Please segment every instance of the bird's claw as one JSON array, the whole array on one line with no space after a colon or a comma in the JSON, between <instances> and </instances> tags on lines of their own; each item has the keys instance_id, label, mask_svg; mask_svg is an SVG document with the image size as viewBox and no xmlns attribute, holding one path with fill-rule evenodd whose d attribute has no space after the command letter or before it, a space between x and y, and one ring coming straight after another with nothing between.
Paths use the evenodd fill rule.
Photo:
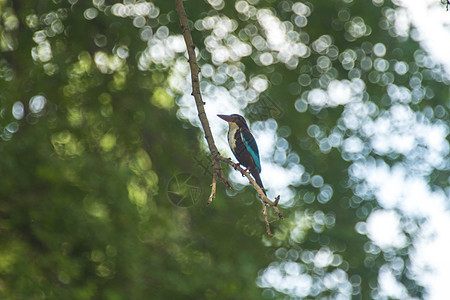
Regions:
<instances>
[{"instance_id":1,"label":"bird's claw","mask_svg":"<svg viewBox=\"0 0 450 300\"><path fill-rule=\"evenodd\" d=\"M250 169L248 168L244 170L241 169L240 171L239 169L240 173L241 171L242 177L245 177L245 173ZM238 170L238 169L237 168L241 165L238 163L234 163L233 166L234 170Z\"/></svg>"},{"instance_id":2,"label":"bird's claw","mask_svg":"<svg viewBox=\"0 0 450 300\"><path fill-rule=\"evenodd\" d=\"M248 168L246 169L241 171L242 177L245 177L245 173L250 169Z\"/></svg>"}]
</instances>

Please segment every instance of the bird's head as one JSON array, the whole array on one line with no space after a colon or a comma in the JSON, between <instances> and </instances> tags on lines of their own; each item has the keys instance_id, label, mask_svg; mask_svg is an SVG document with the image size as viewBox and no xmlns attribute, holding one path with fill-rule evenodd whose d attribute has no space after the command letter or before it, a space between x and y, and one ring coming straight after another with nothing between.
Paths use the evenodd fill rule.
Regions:
<instances>
[{"instance_id":1,"label":"bird's head","mask_svg":"<svg viewBox=\"0 0 450 300\"><path fill-rule=\"evenodd\" d=\"M247 124L244 118L240 115L236 114L231 114L233 115L217 115L217 116L226 121L231 125L231 124L235 124L239 127L246 127L248 128Z\"/></svg>"}]
</instances>

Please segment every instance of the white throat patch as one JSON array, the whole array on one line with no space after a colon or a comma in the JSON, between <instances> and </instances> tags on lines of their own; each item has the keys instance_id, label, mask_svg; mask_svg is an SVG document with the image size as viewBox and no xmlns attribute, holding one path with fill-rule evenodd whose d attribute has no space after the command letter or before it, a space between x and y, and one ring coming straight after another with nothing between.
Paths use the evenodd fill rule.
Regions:
<instances>
[{"instance_id":1,"label":"white throat patch","mask_svg":"<svg viewBox=\"0 0 450 300\"><path fill-rule=\"evenodd\" d=\"M228 141L231 148L234 153L233 149L235 149L236 145L234 137L236 132L239 128L237 124L235 123L230 122L229 124Z\"/></svg>"}]
</instances>

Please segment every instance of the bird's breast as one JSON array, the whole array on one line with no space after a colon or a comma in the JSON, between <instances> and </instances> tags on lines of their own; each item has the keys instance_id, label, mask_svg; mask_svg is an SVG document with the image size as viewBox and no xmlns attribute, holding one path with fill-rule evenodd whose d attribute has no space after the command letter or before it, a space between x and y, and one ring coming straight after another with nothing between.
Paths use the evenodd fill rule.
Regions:
<instances>
[{"instance_id":1,"label":"bird's breast","mask_svg":"<svg viewBox=\"0 0 450 300\"><path fill-rule=\"evenodd\" d=\"M237 139L236 141L236 133L239 128L238 126L234 124L230 124L230 126L228 134L228 140L231 150L235 153Z\"/></svg>"}]
</instances>

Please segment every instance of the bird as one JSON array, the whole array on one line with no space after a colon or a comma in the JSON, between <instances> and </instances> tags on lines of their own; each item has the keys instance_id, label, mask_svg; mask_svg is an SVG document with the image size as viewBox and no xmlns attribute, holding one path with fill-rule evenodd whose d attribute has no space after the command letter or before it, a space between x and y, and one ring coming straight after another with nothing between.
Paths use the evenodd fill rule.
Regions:
<instances>
[{"instance_id":1,"label":"bird","mask_svg":"<svg viewBox=\"0 0 450 300\"><path fill-rule=\"evenodd\" d=\"M267 195L260 177L261 167L259 153L256 141L251 133L243 116L237 114L225 115L220 115L219 113L218 117L228 122L229 127L228 136L228 143L235 157L241 165L243 165L246 169L245 171L249 170L256 182L261 188L264 194Z\"/></svg>"}]
</instances>

